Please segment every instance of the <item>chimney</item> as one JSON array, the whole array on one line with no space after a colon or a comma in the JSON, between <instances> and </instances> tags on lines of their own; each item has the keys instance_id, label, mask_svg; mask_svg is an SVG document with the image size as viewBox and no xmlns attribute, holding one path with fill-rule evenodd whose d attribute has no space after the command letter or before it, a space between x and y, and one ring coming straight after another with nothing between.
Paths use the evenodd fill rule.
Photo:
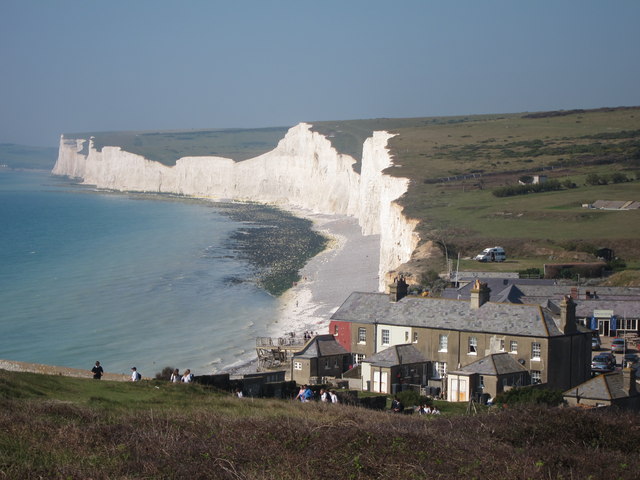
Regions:
<instances>
[{"instance_id":1,"label":"chimney","mask_svg":"<svg viewBox=\"0 0 640 480\"><path fill-rule=\"evenodd\" d=\"M623 368L622 372L623 378L623 383L622 387L624 392L629 396L633 396L637 394L636 383L636 371L632 368Z\"/></svg>"},{"instance_id":2,"label":"chimney","mask_svg":"<svg viewBox=\"0 0 640 480\"><path fill-rule=\"evenodd\" d=\"M391 302L396 302L407 296L408 292L408 285L405 280L403 276L395 278L393 283L389 285L389 290L390 298Z\"/></svg>"},{"instance_id":3,"label":"chimney","mask_svg":"<svg viewBox=\"0 0 640 480\"><path fill-rule=\"evenodd\" d=\"M487 283L480 282L480 280L476 279L473 287L470 293L470 304L472 309L478 309L485 303L489 300L491 290L488 288Z\"/></svg>"},{"instance_id":4,"label":"chimney","mask_svg":"<svg viewBox=\"0 0 640 480\"><path fill-rule=\"evenodd\" d=\"M564 333L567 334L575 333L577 329L576 326L576 316L575 318L576 305L573 300L571 295L564 295L560 306L561 314L559 329Z\"/></svg>"}]
</instances>

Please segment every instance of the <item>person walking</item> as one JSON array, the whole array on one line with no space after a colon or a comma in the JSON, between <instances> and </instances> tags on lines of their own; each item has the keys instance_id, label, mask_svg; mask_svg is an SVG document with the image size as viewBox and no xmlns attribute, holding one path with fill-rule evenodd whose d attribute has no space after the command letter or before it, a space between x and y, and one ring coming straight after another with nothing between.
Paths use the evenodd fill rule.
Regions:
<instances>
[{"instance_id":1,"label":"person walking","mask_svg":"<svg viewBox=\"0 0 640 480\"><path fill-rule=\"evenodd\" d=\"M94 367L92 368L93 378L94 379L100 380L104 373L103 368L98 360L97 362L96 360Z\"/></svg>"},{"instance_id":2,"label":"person walking","mask_svg":"<svg viewBox=\"0 0 640 480\"><path fill-rule=\"evenodd\" d=\"M138 372L136 367L132 367L131 370L132 372L131 377L131 381L136 382L141 380L141 374Z\"/></svg>"}]
</instances>

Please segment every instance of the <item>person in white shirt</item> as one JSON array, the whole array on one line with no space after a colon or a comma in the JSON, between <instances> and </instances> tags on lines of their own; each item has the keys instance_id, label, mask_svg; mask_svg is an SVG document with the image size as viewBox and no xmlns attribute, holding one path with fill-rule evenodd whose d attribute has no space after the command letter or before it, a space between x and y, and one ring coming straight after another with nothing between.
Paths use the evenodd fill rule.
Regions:
<instances>
[{"instance_id":1,"label":"person in white shirt","mask_svg":"<svg viewBox=\"0 0 640 480\"><path fill-rule=\"evenodd\" d=\"M136 367L132 367L131 370L132 372L131 377L131 381L135 382L140 380L141 379L141 375L137 372L137 368Z\"/></svg>"},{"instance_id":2,"label":"person in white shirt","mask_svg":"<svg viewBox=\"0 0 640 480\"><path fill-rule=\"evenodd\" d=\"M185 383L191 383L193 379L193 375L191 373L190 369L187 369L182 377L182 382Z\"/></svg>"},{"instance_id":3,"label":"person in white shirt","mask_svg":"<svg viewBox=\"0 0 640 480\"><path fill-rule=\"evenodd\" d=\"M336 393L333 390L329 392L331 403L335 403L335 404L339 403L338 397Z\"/></svg>"}]
</instances>

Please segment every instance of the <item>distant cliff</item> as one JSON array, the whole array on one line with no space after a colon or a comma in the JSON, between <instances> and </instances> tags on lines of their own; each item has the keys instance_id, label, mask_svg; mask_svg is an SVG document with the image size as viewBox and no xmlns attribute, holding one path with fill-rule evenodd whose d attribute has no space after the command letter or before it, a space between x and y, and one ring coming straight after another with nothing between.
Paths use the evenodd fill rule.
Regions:
<instances>
[{"instance_id":1,"label":"distant cliff","mask_svg":"<svg viewBox=\"0 0 640 480\"><path fill-rule=\"evenodd\" d=\"M250 201L304 208L318 213L350 215L357 218L365 235L380 234L379 288L383 291L386 286L385 275L409 259L418 242L418 237L414 232L415 222L405 218L399 205L394 202L408 189L408 179L392 177L381 172L393 164L386 146L391 135L385 132L376 132L364 142L361 168L359 174L353 170L354 158L337 152L326 137L311 130L311 125L302 123L291 128L274 149L260 156L239 162L227 158L206 156L180 158L174 166L166 166L125 151L116 146L105 146L98 152L90 139L66 139L61 136L58 159L51 173L83 179L84 183L111 190L180 194L205 198Z\"/></svg>"}]
</instances>

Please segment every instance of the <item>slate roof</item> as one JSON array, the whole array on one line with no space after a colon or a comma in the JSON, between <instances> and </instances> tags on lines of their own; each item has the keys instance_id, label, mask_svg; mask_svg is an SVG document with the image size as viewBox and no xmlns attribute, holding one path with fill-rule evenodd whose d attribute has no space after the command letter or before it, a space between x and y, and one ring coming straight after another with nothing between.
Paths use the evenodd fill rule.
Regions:
<instances>
[{"instance_id":1,"label":"slate roof","mask_svg":"<svg viewBox=\"0 0 640 480\"><path fill-rule=\"evenodd\" d=\"M563 335L554 321L550 311L538 305L529 305L487 302L478 309L472 309L469 301L438 298L408 296L395 303L390 301L387 294L353 292L332 316L333 320L372 324L379 323L398 326L421 327L450 330L518 335L519 336L550 337Z\"/></svg>"},{"instance_id":2,"label":"slate roof","mask_svg":"<svg viewBox=\"0 0 640 480\"><path fill-rule=\"evenodd\" d=\"M449 373L456 374L477 374L487 376L496 376L517 373L527 372L528 370L522 365L509 353L499 353L486 356L464 367Z\"/></svg>"},{"instance_id":3,"label":"slate roof","mask_svg":"<svg viewBox=\"0 0 640 480\"><path fill-rule=\"evenodd\" d=\"M405 344L401 345L396 345L381 351L362 361L373 364L371 365L382 367L390 367L398 365L403 365L419 363L424 363L428 361L424 355L416 348L410 344Z\"/></svg>"},{"instance_id":4,"label":"slate roof","mask_svg":"<svg viewBox=\"0 0 640 480\"><path fill-rule=\"evenodd\" d=\"M521 304L536 304L550 309L554 315L559 315L559 304L563 296L570 294L572 287L567 285L551 285L547 279L544 284L538 280L516 279L502 279L491 278L481 281L486 282L490 290L490 302L503 302ZM576 307L576 316L580 318L591 317L594 310L612 310L618 315L636 319L640 314L640 288L634 287L578 287L579 298L575 299ZM472 283L458 289L448 289L443 292L443 298L454 298L462 300L469 300ZM588 299L584 298L587 291L598 294L596 298Z\"/></svg>"},{"instance_id":5,"label":"slate roof","mask_svg":"<svg viewBox=\"0 0 640 480\"><path fill-rule=\"evenodd\" d=\"M597 375L589 380L563 393L564 396L572 397L576 397L576 393L581 398L596 400L604 400L608 401L623 398L629 397L624 388L624 378L622 370L610 373ZM639 394L637 392L633 397Z\"/></svg>"},{"instance_id":6,"label":"slate roof","mask_svg":"<svg viewBox=\"0 0 640 480\"><path fill-rule=\"evenodd\" d=\"M330 334L325 334L323 335L318 335L312 338L306 346L299 352L293 355L296 357L301 358L314 358L337 355L348 354L347 350L335 340L334 336Z\"/></svg>"}]
</instances>

